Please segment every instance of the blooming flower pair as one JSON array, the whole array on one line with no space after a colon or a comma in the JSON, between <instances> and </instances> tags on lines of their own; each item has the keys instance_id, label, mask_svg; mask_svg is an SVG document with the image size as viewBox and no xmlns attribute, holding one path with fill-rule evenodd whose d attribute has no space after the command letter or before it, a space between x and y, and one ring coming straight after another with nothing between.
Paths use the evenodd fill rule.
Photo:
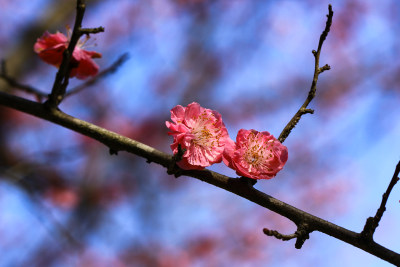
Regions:
<instances>
[{"instance_id":1,"label":"blooming flower pair","mask_svg":"<svg viewBox=\"0 0 400 267\"><path fill-rule=\"evenodd\" d=\"M58 32L51 34L46 31L37 41L34 45L34 51L38 54L41 59L47 63L52 65L58 68L61 64L63 57L63 53L68 47L70 39L62 33ZM94 76L98 73L99 67L93 60L93 58L99 58L103 55L97 52L84 50L83 47L89 37L84 40L78 42L73 52L71 60L71 67L70 77L76 77L79 79L84 79L90 76Z\"/></svg>"},{"instance_id":2,"label":"blooming flower pair","mask_svg":"<svg viewBox=\"0 0 400 267\"><path fill-rule=\"evenodd\" d=\"M268 132L259 132L255 130L248 130L242 129L237 133L236 142L230 139L226 128L219 113L215 111L201 107L198 103L193 102L186 107L178 105L171 110L171 118L172 122L167 121L166 126L171 130L168 134L173 136L174 138L171 148L174 154L178 153L179 145L184 152L182 158L177 164L180 168L188 170L193 169L202 169L215 163L223 162L229 167L235 170L237 174L243 176L255 179L271 179L282 169L288 158L288 149L283 145L272 135Z\"/></svg>"}]
</instances>

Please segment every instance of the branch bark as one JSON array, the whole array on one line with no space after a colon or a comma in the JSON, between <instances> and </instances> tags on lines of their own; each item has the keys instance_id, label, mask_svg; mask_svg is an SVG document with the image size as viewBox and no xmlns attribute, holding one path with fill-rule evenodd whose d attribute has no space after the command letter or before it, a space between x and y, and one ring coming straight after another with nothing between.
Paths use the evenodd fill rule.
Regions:
<instances>
[{"instance_id":1,"label":"branch bark","mask_svg":"<svg viewBox=\"0 0 400 267\"><path fill-rule=\"evenodd\" d=\"M208 170L183 170L179 169L179 175L189 176L208 183L233 193L281 215L292 221L297 225L306 223L309 232L316 231L324 233L361 249L386 261L395 265L400 266L400 254L390 250L380 245L372 240L367 240L358 233L349 230L310 214L279 200L256 189L250 184L238 178L231 178L221 174ZM109 147L111 151L126 151L137 155L144 158L149 162L154 162L168 169L174 162L173 156L160 151L144 144L69 115L57 109L48 109L42 104L9 94L0 92L0 105L8 107L37 117L54 123L82 134L100 142Z\"/></svg>"}]
</instances>

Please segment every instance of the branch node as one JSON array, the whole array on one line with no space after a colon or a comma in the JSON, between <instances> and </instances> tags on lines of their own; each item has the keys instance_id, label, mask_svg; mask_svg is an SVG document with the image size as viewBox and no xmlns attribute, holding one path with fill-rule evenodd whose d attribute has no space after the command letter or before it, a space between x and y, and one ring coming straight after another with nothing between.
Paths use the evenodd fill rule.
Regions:
<instances>
[{"instance_id":1,"label":"branch node","mask_svg":"<svg viewBox=\"0 0 400 267\"><path fill-rule=\"evenodd\" d=\"M186 149L182 149L181 145L179 143L178 145L178 149L177 153L173 156L172 161L168 167L167 170L167 174L172 175L172 174L177 178L182 175L182 170L176 163L180 161L186 151Z\"/></svg>"},{"instance_id":2,"label":"branch node","mask_svg":"<svg viewBox=\"0 0 400 267\"><path fill-rule=\"evenodd\" d=\"M251 187L253 187L257 182L257 180L256 179L252 179L244 176L242 176L238 179L240 179L240 181Z\"/></svg>"},{"instance_id":3,"label":"branch node","mask_svg":"<svg viewBox=\"0 0 400 267\"><path fill-rule=\"evenodd\" d=\"M318 72L321 73L327 70L330 70L332 68L327 64L323 66L324 67L319 68Z\"/></svg>"},{"instance_id":4,"label":"branch node","mask_svg":"<svg viewBox=\"0 0 400 267\"><path fill-rule=\"evenodd\" d=\"M275 230L269 230L268 228L264 228L263 231L267 236L272 236L278 239L283 241L287 241L296 238L295 248L297 249L301 249L304 243L308 238L309 240L309 233L313 232L309 229L309 225L305 223L301 223L298 227L295 233L288 235L284 235Z\"/></svg>"},{"instance_id":5,"label":"branch node","mask_svg":"<svg viewBox=\"0 0 400 267\"><path fill-rule=\"evenodd\" d=\"M309 239L309 235L312 231L309 228L308 224L306 223L301 223L298 227L297 231L294 233L297 235L297 239L295 244L295 248L297 249L301 249L306 240Z\"/></svg>"},{"instance_id":6,"label":"branch node","mask_svg":"<svg viewBox=\"0 0 400 267\"><path fill-rule=\"evenodd\" d=\"M312 109L301 108L300 110L301 110L302 115L309 113L310 114L314 114L314 110Z\"/></svg>"}]
</instances>

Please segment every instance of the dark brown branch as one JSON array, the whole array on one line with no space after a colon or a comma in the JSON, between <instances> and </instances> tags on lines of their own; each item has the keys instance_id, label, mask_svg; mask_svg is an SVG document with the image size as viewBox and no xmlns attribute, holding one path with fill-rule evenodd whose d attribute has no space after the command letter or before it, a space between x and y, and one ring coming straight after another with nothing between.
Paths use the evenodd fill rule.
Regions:
<instances>
[{"instance_id":1,"label":"dark brown branch","mask_svg":"<svg viewBox=\"0 0 400 267\"><path fill-rule=\"evenodd\" d=\"M167 173L170 175L174 175L176 179L177 178L180 176L181 176L182 171L176 163L180 161L181 161L183 156L186 151L186 149L182 149L181 144L178 144L178 151L172 158L172 163L168 166L167 171Z\"/></svg>"},{"instance_id":2,"label":"dark brown branch","mask_svg":"<svg viewBox=\"0 0 400 267\"><path fill-rule=\"evenodd\" d=\"M120 66L128 60L128 54L124 53L110 66L99 73L96 76L80 85L69 90L65 95L65 97L67 97L80 92L86 88L95 84L101 79L111 74L115 73Z\"/></svg>"},{"instance_id":3,"label":"dark brown branch","mask_svg":"<svg viewBox=\"0 0 400 267\"><path fill-rule=\"evenodd\" d=\"M310 90L307 98L303 104L297 112L292 118L282 131L278 139L282 144L289 135L292 130L297 124L303 115L307 113L313 113L313 110L307 108L308 104L312 101L315 96L316 92L316 88L318 80L319 74L331 68L327 64L320 68L319 66L319 62L322 46L330 30L332 23L332 19L333 15L332 6L330 5L328 6L329 12L327 18L326 24L325 28L320 37L317 51L313 50L312 52L314 56L315 60L315 66L313 78Z\"/></svg>"},{"instance_id":4,"label":"dark brown branch","mask_svg":"<svg viewBox=\"0 0 400 267\"><path fill-rule=\"evenodd\" d=\"M2 60L1 62L0 73L0 78L4 80L10 86L14 88L19 89L27 93L32 94L34 95L39 102L42 102L43 98L45 98L49 95L29 85L25 85L20 83L14 78L8 75L6 66L6 62Z\"/></svg>"},{"instance_id":5,"label":"dark brown branch","mask_svg":"<svg viewBox=\"0 0 400 267\"><path fill-rule=\"evenodd\" d=\"M283 216L291 220L297 225L307 225L307 232L318 231L326 234L352 245L395 265L400 266L400 254L386 248L371 240L367 242L360 234L346 229L308 213L294 207L256 189L251 185L243 182L242 179L233 178L208 170L180 170L182 175L193 177L233 193ZM114 151L126 151L137 155L167 168L173 163L173 156L169 155L158 150L136 141L66 114L57 109L48 109L42 104L31 101L9 94L0 91L0 104L57 124L89 137L102 143Z\"/></svg>"},{"instance_id":6,"label":"dark brown branch","mask_svg":"<svg viewBox=\"0 0 400 267\"><path fill-rule=\"evenodd\" d=\"M72 67L71 62L73 52L81 36L85 34L102 32L105 29L101 27L92 29L82 29L81 25L84 15L86 6L84 0L77 0L76 17L74 26L68 48L64 51L63 55L63 59L60 66L55 79L49 99L46 101L46 105L50 108L56 108L63 99L68 85L69 81L70 72Z\"/></svg>"},{"instance_id":7,"label":"dark brown branch","mask_svg":"<svg viewBox=\"0 0 400 267\"><path fill-rule=\"evenodd\" d=\"M392 190L395 185L399 180L400 166L400 160L396 166L395 171L386 191L382 196L382 201L374 217L369 217L367 220L363 230L360 235L367 240L373 240L373 235L375 231L378 226L381 219L386 209L386 204L390 194Z\"/></svg>"}]
</instances>

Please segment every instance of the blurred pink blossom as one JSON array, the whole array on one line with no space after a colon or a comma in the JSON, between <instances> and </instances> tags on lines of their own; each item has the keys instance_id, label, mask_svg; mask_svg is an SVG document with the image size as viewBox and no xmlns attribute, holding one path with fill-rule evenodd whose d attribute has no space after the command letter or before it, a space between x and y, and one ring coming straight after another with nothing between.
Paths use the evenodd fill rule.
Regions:
<instances>
[{"instance_id":1,"label":"blurred pink blossom","mask_svg":"<svg viewBox=\"0 0 400 267\"><path fill-rule=\"evenodd\" d=\"M171 119L173 122L166 121L166 126L171 130L168 134L173 136L174 140L171 148L174 154L178 153L178 144L181 145L182 150L186 150L181 161L176 164L183 169L200 169L222 161L222 156L226 142L230 140L225 126L219 113L215 111L201 107L198 103L194 102L185 107L178 105L171 110Z\"/></svg>"},{"instance_id":2,"label":"blurred pink blossom","mask_svg":"<svg viewBox=\"0 0 400 267\"><path fill-rule=\"evenodd\" d=\"M283 145L272 135L268 131L260 132L253 130L248 130L240 129L237 135L236 143L231 140L226 144L225 150L223 156L224 163L229 167L235 170L237 174L243 176L255 179L272 179L283 168L288 158L288 152L287 147Z\"/></svg>"},{"instance_id":3,"label":"blurred pink blossom","mask_svg":"<svg viewBox=\"0 0 400 267\"><path fill-rule=\"evenodd\" d=\"M47 63L52 65L58 68L62 61L63 57L63 53L67 48L69 44L69 38L63 34L59 32L52 34L46 31L37 41L34 45L34 51L38 54L41 59ZM93 51L89 51L82 49L84 45L89 37L85 37L87 38L82 41L78 41L73 53L71 61L71 66L73 66L70 73L70 77L75 77L75 76L79 79L84 79L90 76L94 76L98 73L99 67L93 60L93 58L99 58L102 56L100 53Z\"/></svg>"}]
</instances>

